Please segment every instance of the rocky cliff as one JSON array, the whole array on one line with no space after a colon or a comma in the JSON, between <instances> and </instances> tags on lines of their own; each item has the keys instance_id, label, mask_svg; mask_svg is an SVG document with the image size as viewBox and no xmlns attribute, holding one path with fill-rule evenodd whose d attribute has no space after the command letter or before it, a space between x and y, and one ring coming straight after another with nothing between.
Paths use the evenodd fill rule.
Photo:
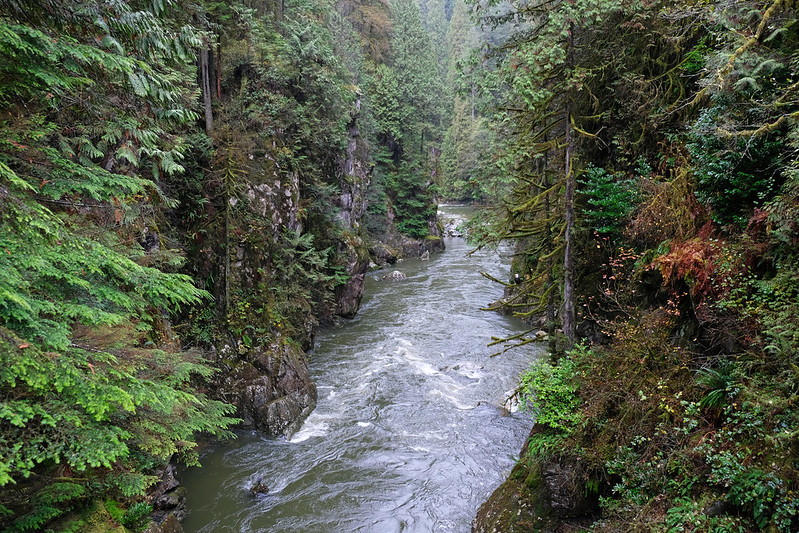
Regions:
<instances>
[{"instance_id":1,"label":"rocky cliff","mask_svg":"<svg viewBox=\"0 0 799 533\"><path fill-rule=\"evenodd\" d=\"M292 432L315 406L316 388L310 377L305 350L311 349L319 323L355 315L361 300L369 257L360 228L360 221L366 210L365 192L369 185L369 168L357 124L359 103L358 99L347 128L348 144L335 167L335 175L327 178L336 185L328 200L333 218L314 215L309 207L318 191L304 186L297 174L281 168L279 143L259 149L251 145L245 160L246 185L230 198L222 241L228 240L230 248L216 264L216 270L226 282L217 284L217 300L225 303L227 332L215 344L216 362L221 371L215 382L215 395L235 405L243 425L257 429L267 435L281 435Z\"/></svg>"}]
</instances>

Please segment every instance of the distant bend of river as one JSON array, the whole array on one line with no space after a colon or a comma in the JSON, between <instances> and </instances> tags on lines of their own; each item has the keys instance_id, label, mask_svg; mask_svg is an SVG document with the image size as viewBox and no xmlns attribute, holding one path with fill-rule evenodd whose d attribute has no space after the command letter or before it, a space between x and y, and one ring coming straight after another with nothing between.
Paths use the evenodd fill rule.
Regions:
<instances>
[{"instance_id":1,"label":"distant bend of river","mask_svg":"<svg viewBox=\"0 0 799 533\"><path fill-rule=\"evenodd\" d=\"M480 275L481 270L503 280L509 277L509 253L483 250L469 256L470 247L461 238L447 238L445 252L433 255L429 261L407 260L368 275L365 297L356 318L320 332L310 358L311 371L320 393L317 407L291 439L269 439L252 432L240 432L238 438L210 448L201 457L203 467L184 470L181 477L188 492L188 515L183 525L187 533L261 532L322 533L357 532L468 532L478 507L507 476L533 423L527 413L506 413L501 406L521 373L544 348L522 348L491 358L496 350L487 346L493 336L510 336L525 329L516 319L478 309L502 296L502 287ZM442 205L440 218L464 217L469 209ZM269 488L269 493L255 497L247 490L260 478ZM404 272L406 280L379 280L394 269Z\"/></svg>"}]
</instances>

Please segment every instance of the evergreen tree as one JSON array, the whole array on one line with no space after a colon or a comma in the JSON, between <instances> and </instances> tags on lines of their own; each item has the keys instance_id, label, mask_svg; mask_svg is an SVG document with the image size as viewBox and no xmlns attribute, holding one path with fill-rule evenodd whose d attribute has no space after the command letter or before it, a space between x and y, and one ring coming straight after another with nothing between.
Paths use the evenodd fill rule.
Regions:
<instances>
[{"instance_id":1,"label":"evergreen tree","mask_svg":"<svg viewBox=\"0 0 799 533\"><path fill-rule=\"evenodd\" d=\"M355 30L362 44L362 48L365 56L374 66L387 62L390 56L391 12L388 0L339 0L337 10L349 20Z\"/></svg>"},{"instance_id":2,"label":"evergreen tree","mask_svg":"<svg viewBox=\"0 0 799 533\"><path fill-rule=\"evenodd\" d=\"M368 91L370 109L379 143L387 152L388 158L378 157L382 186L398 217L397 225L403 232L416 238L428 235L430 220L436 216L432 189L440 152L440 133L443 88L439 74L437 56L432 48L429 34L424 29L418 5L414 0L396 0L392 5L391 61L375 68Z\"/></svg>"},{"instance_id":3,"label":"evergreen tree","mask_svg":"<svg viewBox=\"0 0 799 533\"><path fill-rule=\"evenodd\" d=\"M445 77L448 61L448 56L447 35L449 26L445 11L445 0L429 0L427 7L427 14L424 20L425 29L430 36L432 48L437 55L439 72L438 76L441 80Z\"/></svg>"},{"instance_id":4,"label":"evergreen tree","mask_svg":"<svg viewBox=\"0 0 799 533\"><path fill-rule=\"evenodd\" d=\"M496 82L488 88L506 96L498 105L499 126L506 143L499 161L500 170L514 175L518 184L506 209L505 225L500 234L523 239L528 243L529 290L539 293L541 305L552 304L550 279L555 268L562 279L561 320L569 343L575 339L575 239L578 234L577 178L589 163L605 160L615 148L621 152L615 158L630 172L650 128L660 127L674 116L651 112L677 104L685 84L674 73L682 58L679 52L680 43L694 39L690 29L681 34L684 41L672 40L651 11L635 3L619 3L597 0L575 6L569 3L529 3L517 10L484 11L484 25L511 28L507 41L495 45L490 59L498 62ZM630 105L634 93L638 99L644 86L652 97L636 106ZM630 139L628 124L640 125L638 138ZM610 173L624 179L626 173Z\"/></svg>"},{"instance_id":5,"label":"evergreen tree","mask_svg":"<svg viewBox=\"0 0 799 533\"><path fill-rule=\"evenodd\" d=\"M426 153L426 144L437 140L438 134L436 129L441 120L442 86L438 68L437 55L432 47L430 37L423 27L417 4L412 0L393 0L392 5L393 30L391 42L392 58L391 65L397 78L399 95L398 102L403 111L402 138L401 153L412 157Z\"/></svg>"},{"instance_id":6,"label":"evergreen tree","mask_svg":"<svg viewBox=\"0 0 799 533\"><path fill-rule=\"evenodd\" d=\"M447 32L448 54L445 77L448 96L451 98L452 114L442 145L442 165L443 175L440 180L445 195L460 200L486 201L502 197L504 193L502 179L492 169L493 135L489 130L487 121L482 119L478 111L476 76L470 61L479 44L479 33L477 27L471 22L466 2L461 0L455 3L453 15Z\"/></svg>"},{"instance_id":7,"label":"evergreen tree","mask_svg":"<svg viewBox=\"0 0 799 533\"><path fill-rule=\"evenodd\" d=\"M166 271L180 265L180 257L166 249L156 230L163 205L175 205L160 188L162 177L181 172L184 144L180 131L199 117L192 109L193 50L199 43L197 31L187 24L191 9L168 1L141 8L118 2L75 2L5 3L0 14L0 53L3 73L0 85L0 247L0 356L2 360L0 423L3 437L0 443L0 522L9 531L39 529L66 510L104 492L122 497L140 496L156 479L152 470L176 454L196 463L195 433L223 434L232 423L229 406L205 398L196 388L196 378L207 378L212 371L197 353L182 352L169 327L169 316L183 306L196 304L208 297L185 276ZM53 478L61 478L55 498Z\"/></svg>"}]
</instances>

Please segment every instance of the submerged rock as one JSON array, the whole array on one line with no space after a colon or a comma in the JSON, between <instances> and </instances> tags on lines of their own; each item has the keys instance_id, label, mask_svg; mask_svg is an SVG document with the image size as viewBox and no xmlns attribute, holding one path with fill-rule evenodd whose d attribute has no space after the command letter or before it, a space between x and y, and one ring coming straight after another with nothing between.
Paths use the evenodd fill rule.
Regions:
<instances>
[{"instance_id":1,"label":"submerged rock","mask_svg":"<svg viewBox=\"0 0 799 533\"><path fill-rule=\"evenodd\" d=\"M459 221L455 220L448 220L444 223L443 230L443 234L448 237L464 237L464 233L459 230Z\"/></svg>"},{"instance_id":2,"label":"submerged rock","mask_svg":"<svg viewBox=\"0 0 799 533\"><path fill-rule=\"evenodd\" d=\"M383 280L399 280L406 279L406 275L402 272L398 270L394 270L394 271L387 275L382 277Z\"/></svg>"},{"instance_id":3,"label":"submerged rock","mask_svg":"<svg viewBox=\"0 0 799 533\"><path fill-rule=\"evenodd\" d=\"M250 487L249 491L252 496L256 496L269 493L269 489L265 482L264 482L262 477L258 477L254 484Z\"/></svg>"}]
</instances>

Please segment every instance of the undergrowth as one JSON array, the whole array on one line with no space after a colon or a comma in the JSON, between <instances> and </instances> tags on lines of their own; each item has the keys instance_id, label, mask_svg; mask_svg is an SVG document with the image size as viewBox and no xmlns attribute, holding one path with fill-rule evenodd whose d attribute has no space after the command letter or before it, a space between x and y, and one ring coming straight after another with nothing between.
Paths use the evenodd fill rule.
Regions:
<instances>
[{"instance_id":1,"label":"undergrowth","mask_svg":"<svg viewBox=\"0 0 799 533\"><path fill-rule=\"evenodd\" d=\"M656 309L628 309L624 315L603 325L610 341L603 345L576 348L556 363L539 363L522 376L521 396L543 430L534 432L527 444L528 460L568 462L577 456L596 477L591 481L599 487L601 515L590 531L738 532L759 531L792 532L799 529L797 421L797 373L793 328L776 325L793 317L791 309L764 295L777 286L786 292L784 277L733 282L720 275L711 283L695 275L684 298L705 308L698 314L708 330L738 314L755 315L761 332L745 349L727 353L707 337L688 342L676 335L687 311L668 303ZM709 241L688 243L688 250L717 249L714 257L735 259L734 247ZM716 267L716 272L738 273L738 268Z\"/></svg>"}]
</instances>

